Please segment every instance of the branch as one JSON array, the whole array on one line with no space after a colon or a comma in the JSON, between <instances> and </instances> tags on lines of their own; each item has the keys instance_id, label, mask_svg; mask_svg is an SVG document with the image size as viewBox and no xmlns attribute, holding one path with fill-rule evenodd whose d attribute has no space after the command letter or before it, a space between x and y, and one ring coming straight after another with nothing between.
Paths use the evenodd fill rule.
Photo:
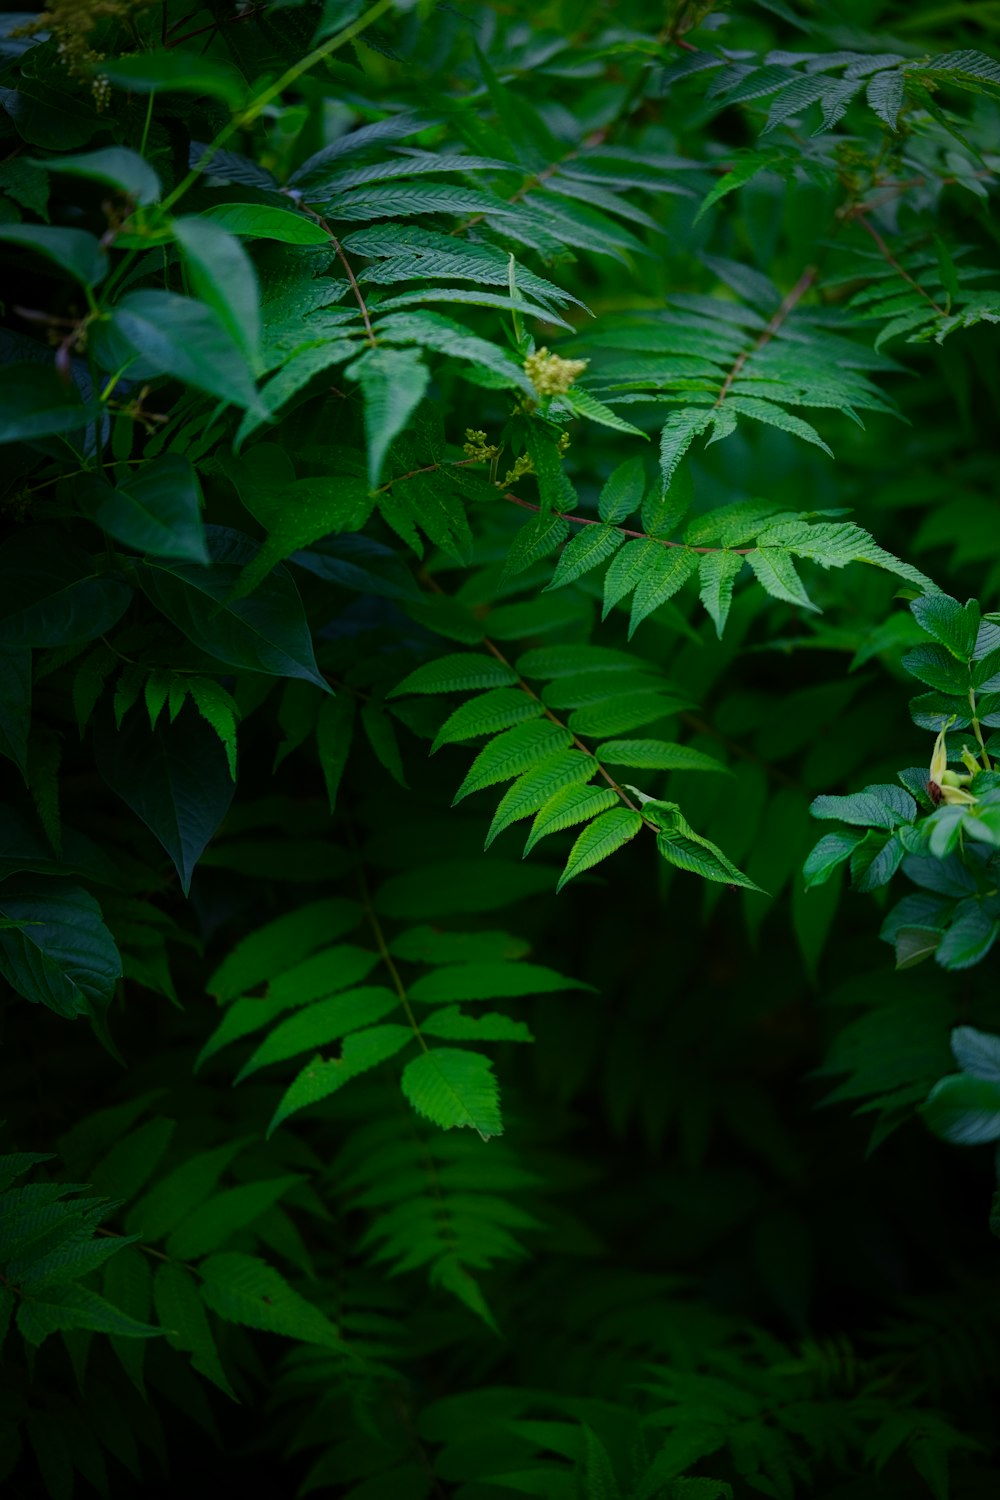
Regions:
<instances>
[{"instance_id":1,"label":"branch","mask_svg":"<svg viewBox=\"0 0 1000 1500\"><path fill-rule=\"evenodd\" d=\"M739 355L725 378L714 407L721 406L730 389L750 357L773 339L797 304L818 278L818 268L811 266L804 271L795 285L786 295L769 322L752 347Z\"/></svg>"},{"instance_id":2,"label":"branch","mask_svg":"<svg viewBox=\"0 0 1000 1500\"><path fill-rule=\"evenodd\" d=\"M683 542L654 537L644 532L615 525L611 527L628 537L655 542L668 548L679 548L696 553L711 553L730 551L738 555L746 555L759 549L754 547L726 549L728 548L691 546ZM563 519L574 524L604 526L609 524L595 518L564 513L560 513ZM542 513L542 506L505 492L502 497L509 502L536 513Z\"/></svg>"},{"instance_id":3,"label":"branch","mask_svg":"<svg viewBox=\"0 0 1000 1500\"><path fill-rule=\"evenodd\" d=\"M367 340L370 347L378 347L366 303L349 261L337 237L329 223L317 210L307 203L300 200L296 205L317 223L329 237L332 245L346 273L347 278L359 308L365 327Z\"/></svg>"},{"instance_id":4,"label":"branch","mask_svg":"<svg viewBox=\"0 0 1000 1500\"><path fill-rule=\"evenodd\" d=\"M888 265L922 297L926 300L938 315L945 316L945 309L941 308L931 295L911 276L893 255L889 247L881 235L867 220L864 205L858 205L857 209L851 216L860 224L873 240Z\"/></svg>"}]
</instances>

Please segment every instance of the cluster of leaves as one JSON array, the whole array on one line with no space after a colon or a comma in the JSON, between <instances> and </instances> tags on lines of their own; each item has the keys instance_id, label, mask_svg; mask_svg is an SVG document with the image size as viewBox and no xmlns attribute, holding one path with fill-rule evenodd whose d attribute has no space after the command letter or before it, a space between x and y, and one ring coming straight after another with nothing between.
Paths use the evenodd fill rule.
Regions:
<instances>
[{"instance_id":1,"label":"cluster of leaves","mask_svg":"<svg viewBox=\"0 0 1000 1500\"><path fill-rule=\"evenodd\" d=\"M931 644L915 646L901 658L904 669L933 690L915 696L909 705L915 725L938 732L929 772L915 766L899 772L900 785L870 785L858 794L817 797L810 808L814 817L839 821L849 827L821 838L805 863L806 884L822 885L841 864L849 862L852 885L862 892L885 887L900 868L921 890L900 900L887 914L880 935L895 946L897 968L908 968L933 955L944 968L963 969L984 960L1000 933L1000 773L996 766L1000 736L982 731L1000 728L1000 615L982 616L975 600L963 606L949 596L935 595L913 601L911 611Z\"/></svg>"},{"instance_id":2,"label":"cluster of leaves","mask_svg":"<svg viewBox=\"0 0 1000 1500\"><path fill-rule=\"evenodd\" d=\"M1000 1471L987 1382L1000 1370L1000 1316L980 1233L925 1131L900 1132L911 1155L870 1188L871 1244L847 1132L816 1128L805 1075L840 1075L830 1097L877 1114L873 1145L916 1116L951 1143L997 1139L996 996L971 988L999 929L1000 617L979 608L998 582L990 465L975 447L996 384L988 340L1000 315L987 212L996 183L1000 66L986 51L996 18L926 19L891 0L837 22L769 0L673 0L654 24L639 5L432 6L424 0L203 0L54 0L44 14L0 21L0 255L12 286L0 327L0 756L10 772L0 812L0 935L7 1156L0 1158L0 1480L25 1497L145 1491L172 1458L171 1486L216 1463L221 1484L273 1479L358 1500L500 1500L524 1494L611 1500L730 1500L739 1494L984 1497ZM902 872L919 886L884 918L898 979L857 916L833 941L843 865L863 892ZM898 762L893 694L907 671L923 683L912 717L938 736L930 767L879 780ZM908 1173L933 1183L955 1224L933 1242ZM807 855L811 814L845 823Z\"/></svg>"}]
</instances>

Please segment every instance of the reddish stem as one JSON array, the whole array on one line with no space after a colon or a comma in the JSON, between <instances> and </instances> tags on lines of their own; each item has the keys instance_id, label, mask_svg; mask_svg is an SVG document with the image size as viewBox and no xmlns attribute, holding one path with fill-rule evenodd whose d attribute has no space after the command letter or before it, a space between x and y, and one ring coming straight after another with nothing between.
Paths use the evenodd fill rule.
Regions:
<instances>
[{"instance_id":1,"label":"reddish stem","mask_svg":"<svg viewBox=\"0 0 1000 1500\"><path fill-rule=\"evenodd\" d=\"M722 551L730 551L738 555L744 555L756 551L756 548L726 548L690 546L685 543L651 536L646 533L615 525L614 529L626 536L655 542L666 547L680 548L697 553L714 553ZM502 497L509 502L537 513L541 513L543 507L507 492ZM574 524L603 526L607 524L599 519L571 514L562 514L563 519Z\"/></svg>"},{"instance_id":2,"label":"reddish stem","mask_svg":"<svg viewBox=\"0 0 1000 1500\"><path fill-rule=\"evenodd\" d=\"M773 339L797 304L818 278L818 268L810 266L804 271L795 285L787 294L767 325L751 348L739 355L727 375L720 390L715 406L721 406L730 389L750 357Z\"/></svg>"}]
</instances>

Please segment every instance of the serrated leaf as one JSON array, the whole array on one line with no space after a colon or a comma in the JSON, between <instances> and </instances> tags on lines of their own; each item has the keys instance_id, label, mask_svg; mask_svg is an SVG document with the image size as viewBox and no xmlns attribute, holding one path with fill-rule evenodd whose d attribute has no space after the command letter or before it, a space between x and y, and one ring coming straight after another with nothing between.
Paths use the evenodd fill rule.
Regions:
<instances>
[{"instance_id":1,"label":"serrated leaf","mask_svg":"<svg viewBox=\"0 0 1000 1500\"><path fill-rule=\"evenodd\" d=\"M619 796L612 788L571 785L556 793L545 803L536 816L524 850L526 856L541 838L588 820L610 808L618 807Z\"/></svg>"},{"instance_id":2,"label":"serrated leaf","mask_svg":"<svg viewBox=\"0 0 1000 1500\"><path fill-rule=\"evenodd\" d=\"M409 1026L386 1024L348 1035L344 1040L339 1057L325 1061L319 1053L300 1073L284 1095L268 1127L269 1136L285 1118L301 1109L322 1101L354 1078L394 1056L413 1040L414 1034Z\"/></svg>"},{"instance_id":3,"label":"serrated leaf","mask_svg":"<svg viewBox=\"0 0 1000 1500\"><path fill-rule=\"evenodd\" d=\"M368 483L373 488L379 484L385 460L391 443L404 428L423 397L430 377L418 351L410 349L391 349L382 347L369 350L344 370L346 377L360 384L364 405L368 460Z\"/></svg>"},{"instance_id":4,"label":"serrated leaf","mask_svg":"<svg viewBox=\"0 0 1000 1500\"><path fill-rule=\"evenodd\" d=\"M627 766L631 768L672 771L698 771L731 774L726 766L712 756L688 746L657 740L609 740L597 749L596 754L602 764Z\"/></svg>"},{"instance_id":5,"label":"serrated leaf","mask_svg":"<svg viewBox=\"0 0 1000 1500\"><path fill-rule=\"evenodd\" d=\"M478 1041L510 1041L527 1043L535 1040L526 1024L504 1015L489 1013L476 1017L466 1015L456 1006L450 1006L426 1016L420 1024L422 1034L447 1040Z\"/></svg>"},{"instance_id":6,"label":"serrated leaf","mask_svg":"<svg viewBox=\"0 0 1000 1500\"><path fill-rule=\"evenodd\" d=\"M380 1021L399 1005L399 998L392 991L375 986L348 990L323 1000L313 1002L275 1027L242 1067L234 1082L239 1082L262 1067L284 1060L306 1051L312 1052L360 1028Z\"/></svg>"},{"instance_id":7,"label":"serrated leaf","mask_svg":"<svg viewBox=\"0 0 1000 1500\"><path fill-rule=\"evenodd\" d=\"M610 524L621 523L638 510L641 503L645 486L645 468L641 458L636 457L625 461L614 470L602 488L598 503L598 510L601 520Z\"/></svg>"},{"instance_id":8,"label":"serrated leaf","mask_svg":"<svg viewBox=\"0 0 1000 1500\"><path fill-rule=\"evenodd\" d=\"M636 587L633 599L629 628L630 640L640 622L675 594L698 568L698 555L684 547L661 547L648 560Z\"/></svg>"},{"instance_id":9,"label":"serrated leaf","mask_svg":"<svg viewBox=\"0 0 1000 1500\"><path fill-rule=\"evenodd\" d=\"M811 601L788 553L776 547L758 547L747 553L746 558L759 582L768 594L778 599L818 613L818 607Z\"/></svg>"},{"instance_id":10,"label":"serrated leaf","mask_svg":"<svg viewBox=\"0 0 1000 1500\"><path fill-rule=\"evenodd\" d=\"M618 807L599 815L581 833L573 844L563 872L557 885L557 893L570 880L601 862L619 849L639 832L644 822L639 813L625 807Z\"/></svg>"},{"instance_id":11,"label":"serrated leaf","mask_svg":"<svg viewBox=\"0 0 1000 1500\"><path fill-rule=\"evenodd\" d=\"M388 691L387 698L409 693L428 693L469 692L508 685L517 682L516 673L507 665L494 659L469 653L457 653L438 658L417 668Z\"/></svg>"},{"instance_id":12,"label":"serrated leaf","mask_svg":"<svg viewBox=\"0 0 1000 1500\"><path fill-rule=\"evenodd\" d=\"M203 1297L208 1307L225 1320L263 1331L280 1334L306 1343L341 1348L341 1338L336 1328L319 1309L291 1289L283 1277L272 1267L257 1257L235 1252L213 1255L199 1266Z\"/></svg>"},{"instance_id":13,"label":"serrated leaf","mask_svg":"<svg viewBox=\"0 0 1000 1500\"><path fill-rule=\"evenodd\" d=\"M699 562L700 599L715 624L717 636L721 639L728 616L735 581L742 569L745 558L733 552L717 551L701 555Z\"/></svg>"},{"instance_id":14,"label":"serrated leaf","mask_svg":"<svg viewBox=\"0 0 1000 1500\"><path fill-rule=\"evenodd\" d=\"M496 736L477 756L453 799L455 804L471 793L513 778L556 751L567 748L573 741L570 730L547 719L519 725Z\"/></svg>"},{"instance_id":15,"label":"serrated leaf","mask_svg":"<svg viewBox=\"0 0 1000 1500\"><path fill-rule=\"evenodd\" d=\"M198 1288L193 1276L184 1268L176 1264L164 1263L158 1266L153 1283L154 1306L168 1342L173 1348L190 1354L193 1367L234 1400L235 1395L223 1370Z\"/></svg>"},{"instance_id":16,"label":"serrated leaf","mask_svg":"<svg viewBox=\"0 0 1000 1500\"><path fill-rule=\"evenodd\" d=\"M443 1003L487 999L510 998L575 989L591 989L589 985L563 975L547 967L524 962L491 961L450 964L420 977L409 988L409 999L423 1003Z\"/></svg>"},{"instance_id":17,"label":"serrated leaf","mask_svg":"<svg viewBox=\"0 0 1000 1500\"><path fill-rule=\"evenodd\" d=\"M444 745L487 734L493 734L522 722L540 717L544 712L544 704L518 688L498 688L469 700L453 712L441 727L431 747L431 754Z\"/></svg>"},{"instance_id":18,"label":"serrated leaf","mask_svg":"<svg viewBox=\"0 0 1000 1500\"><path fill-rule=\"evenodd\" d=\"M467 1127L475 1129L485 1141L502 1133L498 1088L489 1059L475 1052L444 1048L432 1048L411 1061L404 1070L401 1081L404 1094L416 1111L444 1129Z\"/></svg>"},{"instance_id":19,"label":"serrated leaf","mask_svg":"<svg viewBox=\"0 0 1000 1500\"><path fill-rule=\"evenodd\" d=\"M599 769L598 761L576 749L559 750L529 769L514 782L501 799L486 838L485 847L489 847L498 834L515 822L535 812L561 788L589 781Z\"/></svg>"},{"instance_id":20,"label":"serrated leaf","mask_svg":"<svg viewBox=\"0 0 1000 1500\"><path fill-rule=\"evenodd\" d=\"M669 825L661 828L657 836L657 848L662 857L671 865L708 880L760 891L761 887L741 872L715 844L695 833L679 812L675 812Z\"/></svg>"}]
</instances>

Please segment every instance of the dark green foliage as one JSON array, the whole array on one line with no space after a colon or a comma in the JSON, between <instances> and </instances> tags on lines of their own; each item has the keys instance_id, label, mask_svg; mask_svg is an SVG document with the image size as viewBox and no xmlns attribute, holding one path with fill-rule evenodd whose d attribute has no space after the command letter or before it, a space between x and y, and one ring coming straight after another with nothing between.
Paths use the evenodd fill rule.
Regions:
<instances>
[{"instance_id":1,"label":"dark green foliage","mask_svg":"<svg viewBox=\"0 0 1000 1500\"><path fill-rule=\"evenodd\" d=\"M48 12L0 21L0 322L0 998L4 1044L0 1178L0 1483L16 1497L262 1491L360 1500L911 1500L993 1500L999 1483L1000 1318L987 1152L1000 1137L1000 610L993 437L1000 296L992 210L1000 161L1000 25L993 5L670 0L665 7L271 0L236 8L217 0L54 0Z\"/></svg>"}]
</instances>

